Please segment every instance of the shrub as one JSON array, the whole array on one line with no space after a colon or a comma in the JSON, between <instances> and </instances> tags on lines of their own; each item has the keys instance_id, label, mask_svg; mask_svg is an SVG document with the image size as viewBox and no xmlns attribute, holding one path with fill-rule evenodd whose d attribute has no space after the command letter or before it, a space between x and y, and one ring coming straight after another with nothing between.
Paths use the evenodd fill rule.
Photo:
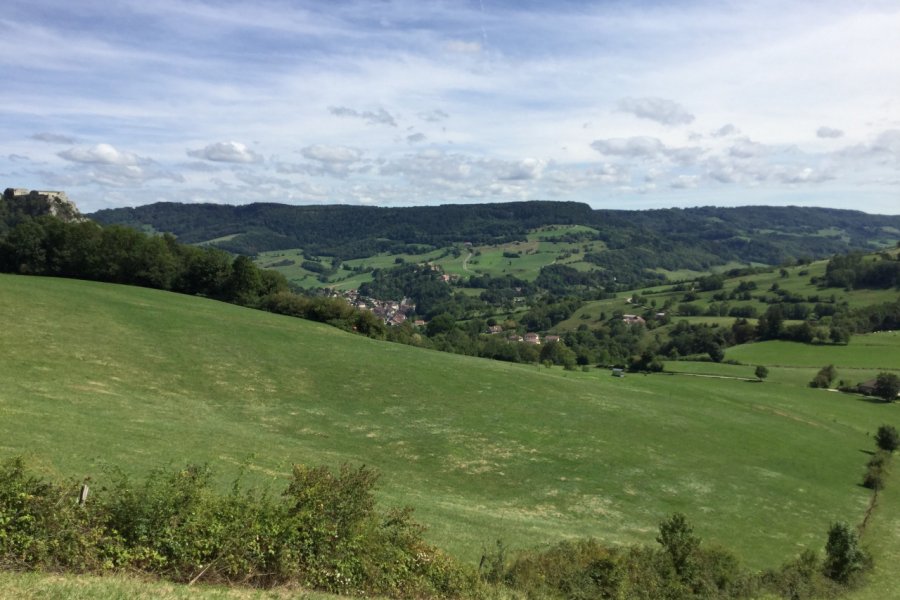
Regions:
<instances>
[{"instance_id":1,"label":"shrub","mask_svg":"<svg viewBox=\"0 0 900 600\"><path fill-rule=\"evenodd\" d=\"M785 564L777 571L769 571L763 575L763 583L766 588L770 589L782 597L794 600L809 600L834 597L838 595L839 588L837 584L824 576L821 561L818 555L811 550L804 550L798 558Z\"/></svg>"},{"instance_id":2,"label":"shrub","mask_svg":"<svg viewBox=\"0 0 900 600\"><path fill-rule=\"evenodd\" d=\"M857 535L846 523L838 522L832 525L829 531L826 546L826 555L823 567L825 575L836 582L843 584L851 583L857 574L864 570L868 562L868 556L859 548Z\"/></svg>"},{"instance_id":3,"label":"shrub","mask_svg":"<svg viewBox=\"0 0 900 600\"><path fill-rule=\"evenodd\" d=\"M878 428L875 438L878 449L893 453L900 445L900 435L895 427L888 425L883 425Z\"/></svg>"},{"instance_id":4,"label":"shrub","mask_svg":"<svg viewBox=\"0 0 900 600\"><path fill-rule=\"evenodd\" d=\"M624 578L623 566L618 551L603 546L593 538L562 542L542 552L523 552L505 572L502 580L513 589L523 592L529 597L536 598L562 597L567 598L619 598Z\"/></svg>"},{"instance_id":5,"label":"shrub","mask_svg":"<svg viewBox=\"0 0 900 600\"><path fill-rule=\"evenodd\" d=\"M892 373L883 372L878 374L875 384L874 395L881 398L887 402L891 402L895 400L900 392L900 377Z\"/></svg>"},{"instance_id":6,"label":"shrub","mask_svg":"<svg viewBox=\"0 0 900 600\"><path fill-rule=\"evenodd\" d=\"M378 475L368 468L343 466L337 474L324 467L295 466L290 484L281 496L242 490L237 480L230 494L221 495L210 487L210 471L205 467L191 466L175 471L158 470L137 484L121 473L114 473L112 486L98 489L83 506L77 503L79 482L62 485L47 483L27 473L20 458L0 465L0 566L8 568L99 572L110 569L124 569L159 575L177 581L203 580L265 586L288 582L333 592L400 597L418 597L471 595L475 581L473 574L423 541L423 528L411 520L411 509L376 510L373 491Z\"/></svg>"},{"instance_id":7,"label":"shrub","mask_svg":"<svg viewBox=\"0 0 900 600\"><path fill-rule=\"evenodd\" d=\"M884 480L890 461L890 451L884 449L880 449L871 457L867 464L867 470L863 480L863 486L876 491L883 489Z\"/></svg>"}]
</instances>

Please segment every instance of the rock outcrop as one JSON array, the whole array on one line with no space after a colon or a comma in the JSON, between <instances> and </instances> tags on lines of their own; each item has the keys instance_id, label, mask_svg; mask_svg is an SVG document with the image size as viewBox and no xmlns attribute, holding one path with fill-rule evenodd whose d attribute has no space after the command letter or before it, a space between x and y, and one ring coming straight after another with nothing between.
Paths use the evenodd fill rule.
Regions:
<instances>
[{"instance_id":1,"label":"rock outcrop","mask_svg":"<svg viewBox=\"0 0 900 600\"><path fill-rule=\"evenodd\" d=\"M74 204L63 191L44 191L8 188L3 192L3 198L11 209L33 217L45 215L50 215L67 222L87 221Z\"/></svg>"}]
</instances>

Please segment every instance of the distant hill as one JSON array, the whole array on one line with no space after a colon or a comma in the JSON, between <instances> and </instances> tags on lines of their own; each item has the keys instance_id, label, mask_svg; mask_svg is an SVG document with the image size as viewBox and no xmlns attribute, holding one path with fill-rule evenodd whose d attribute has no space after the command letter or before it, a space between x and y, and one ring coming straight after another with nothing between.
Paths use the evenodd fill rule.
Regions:
<instances>
[{"instance_id":1,"label":"distant hill","mask_svg":"<svg viewBox=\"0 0 900 600\"><path fill-rule=\"evenodd\" d=\"M507 203L397 208L365 207L340 205L298 206L275 204L228 205L159 203L139 207L101 210L88 216L103 224L122 224L146 230L174 233L183 242L212 244L231 252L253 255L260 252L300 248L310 255L335 256L343 260L370 256L383 252L408 253L457 244L500 244L525 239L528 231L547 225L584 225L596 230L591 239L604 242L607 251L591 257L591 262L602 269L625 264L636 268L703 269L733 261L773 264L800 257L817 258L856 249L874 249L895 243L900 235L900 216L872 215L857 211L802 207L677 208L640 211L591 209L588 205L571 202L532 201Z\"/></svg>"}]
</instances>

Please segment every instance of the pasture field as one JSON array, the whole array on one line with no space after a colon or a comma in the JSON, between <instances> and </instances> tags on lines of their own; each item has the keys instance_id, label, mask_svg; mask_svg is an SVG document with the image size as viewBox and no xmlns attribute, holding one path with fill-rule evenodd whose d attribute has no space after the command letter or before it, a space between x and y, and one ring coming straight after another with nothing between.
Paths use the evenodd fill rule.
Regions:
<instances>
[{"instance_id":1,"label":"pasture field","mask_svg":"<svg viewBox=\"0 0 900 600\"><path fill-rule=\"evenodd\" d=\"M815 345L775 340L735 346L726 350L726 358L754 365L821 368L831 363L847 370L878 371L894 370L900 372L900 331L890 331L853 336L848 345Z\"/></svg>"},{"instance_id":2,"label":"pasture field","mask_svg":"<svg viewBox=\"0 0 900 600\"><path fill-rule=\"evenodd\" d=\"M528 281L534 280L543 266L559 262L580 270L589 270L597 267L583 261L586 248L592 251L601 251L606 247L602 241L590 240L578 242L550 241L566 235L589 235L597 233L593 228L577 225L557 225L542 228L529 233L526 241L497 245L486 245L469 247L457 246L458 252L451 252L452 248L442 248L419 254L382 254L344 261L348 267L390 268L396 265L395 259L400 258L409 263L433 262L441 267L444 272L463 277L488 274L494 276L509 274ZM344 290L355 288L372 278L369 273L355 273L342 269L331 275L323 282L318 279L318 273L304 269L300 264L305 260L302 248L259 253L255 260L258 266L277 270L293 283L302 287L333 287ZM318 257L328 267L331 263L331 257ZM503 253L518 253L520 257L512 258ZM294 264L279 264L289 260Z\"/></svg>"},{"instance_id":3,"label":"pasture field","mask_svg":"<svg viewBox=\"0 0 900 600\"><path fill-rule=\"evenodd\" d=\"M750 567L776 566L806 547L821 548L829 524L839 518L858 523L868 502L869 492L858 485L878 425L900 422L898 406L868 403L799 386L673 375L611 377L607 371L567 372L560 369L502 363L375 341L317 324L207 300L153 290L69 280L0 275L0 456L24 454L31 465L52 476L92 476L99 481L110 464L138 475L165 464L210 463L224 487L243 467L248 482L281 490L292 463L323 464L364 463L382 472L379 497L387 505L413 505L431 540L462 559L474 562L498 538L515 548L542 546L570 537L592 535L611 543L653 542L659 521L674 511L685 512L702 538L734 549Z\"/></svg>"},{"instance_id":4,"label":"pasture field","mask_svg":"<svg viewBox=\"0 0 900 600\"><path fill-rule=\"evenodd\" d=\"M542 240L557 238L567 235L583 235L592 237L599 233L597 229L583 225L549 225L535 230L528 234L528 238Z\"/></svg>"},{"instance_id":5,"label":"pasture field","mask_svg":"<svg viewBox=\"0 0 900 600\"><path fill-rule=\"evenodd\" d=\"M713 295L721 291L730 292L744 282L752 282L758 287L750 293L754 296L753 300L727 300L728 307L752 306L762 315L769 305L758 300L756 296L765 295L775 283L781 289L800 295L812 305L816 302L809 300L818 297L822 301L847 302L851 308L855 308L895 301L899 295L895 289L866 289L848 290L840 288L822 288L810 282L811 277L824 277L827 261L823 260L804 265L785 267L786 276L782 276L779 267L767 272L726 279L722 290L708 291L696 291L697 300L690 301L705 311L713 301ZM672 284L663 284L642 289L620 292L613 298L586 303L568 319L556 325L553 331L562 332L576 329L581 324L600 325L600 315L604 313L608 319L614 311L639 314L649 308L661 311L668 301L672 306L665 311L672 315L675 321L683 320L731 325L735 317L698 316L690 317L678 316L678 306L685 302L685 291L672 291ZM702 276L708 273L682 271L678 272L663 272L672 280ZM635 293L645 298L645 304L638 306L627 302ZM716 267L713 273L725 269Z\"/></svg>"},{"instance_id":6,"label":"pasture field","mask_svg":"<svg viewBox=\"0 0 900 600\"><path fill-rule=\"evenodd\" d=\"M344 261L342 266L323 283L319 278L319 274L301 267L305 257L301 248L260 253L254 260L259 267L279 271L291 282L301 287L310 288L326 286L344 290L357 288L363 283L372 280L370 272L355 273L351 269L361 267L368 267L373 269L390 268L397 265L396 259L400 258L407 262L430 262L446 253L440 250L419 254L381 254L369 257ZM331 267L332 257L316 257L326 267ZM343 265L347 266L350 270L343 268ZM284 264L289 262L294 264Z\"/></svg>"}]
</instances>

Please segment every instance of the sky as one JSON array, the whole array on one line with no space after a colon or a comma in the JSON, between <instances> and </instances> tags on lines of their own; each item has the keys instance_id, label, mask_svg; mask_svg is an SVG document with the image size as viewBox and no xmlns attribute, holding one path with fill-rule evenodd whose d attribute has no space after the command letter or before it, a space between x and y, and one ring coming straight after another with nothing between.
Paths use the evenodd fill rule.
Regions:
<instances>
[{"instance_id":1,"label":"sky","mask_svg":"<svg viewBox=\"0 0 900 600\"><path fill-rule=\"evenodd\" d=\"M900 215L900 1L609 1L461 0L204 2L191 0L4 0L0 20L4 36L0 59L0 187L64 190L83 212L164 201L240 204L254 202L403 206L543 199L585 202L596 208L635 209L718 205L808 205Z\"/></svg>"}]
</instances>

